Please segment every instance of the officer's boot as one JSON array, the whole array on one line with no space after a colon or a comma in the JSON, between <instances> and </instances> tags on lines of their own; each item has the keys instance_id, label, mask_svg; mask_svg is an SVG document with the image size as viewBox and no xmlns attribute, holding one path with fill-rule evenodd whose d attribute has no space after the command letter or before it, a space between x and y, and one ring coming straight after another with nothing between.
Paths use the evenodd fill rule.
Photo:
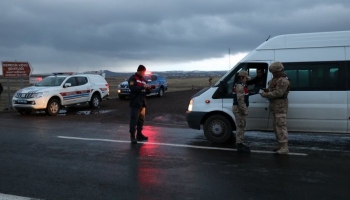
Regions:
<instances>
[{"instance_id":1,"label":"officer's boot","mask_svg":"<svg viewBox=\"0 0 350 200\"><path fill-rule=\"evenodd\" d=\"M132 144L137 144L137 141L135 137L135 134L130 133L130 139Z\"/></svg>"},{"instance_id":2,"label":"officer's boot","mask_svg":"<svg viewBox=\"0 0 350 200\"><path fill-rule=\"evenodd\" d=\"M136 137L138 141L147 141L148 140L148 136L147 138L146 136L141 133L143 132L137 132L137 136Z\"/></svg>"},{"instance_id":3,"label":"officer's boot","mask_svg":"<svg viewBox=\"0 0 350 200\"><path fill-rule=\"evenodd\" d=\"M285 142L283 143L279 143L281 144L281 148L275 153L279 154L288 154L289 153L288 144L289 143Z\"/></svg>"},{"instance_id":4,"label":"officer's boot","mask_svg":"<svg viewBox=\"0 0 350 200\"><path fill-rule=\"evenodd\" d=\"M250 153L250 148L242 143L238 143L237 146L237 152L242 153Z\"/></svg>"},{"instance_id":5,"label":"officer's boot","mask_svg":"<svg viewBox=\"0 0 350 200\"><path fill-rule=\"evenodd\" d=\"M276 152L281 149L281 144L279 144L273 148L273 151Z\"/></svg>"}]
</instances>

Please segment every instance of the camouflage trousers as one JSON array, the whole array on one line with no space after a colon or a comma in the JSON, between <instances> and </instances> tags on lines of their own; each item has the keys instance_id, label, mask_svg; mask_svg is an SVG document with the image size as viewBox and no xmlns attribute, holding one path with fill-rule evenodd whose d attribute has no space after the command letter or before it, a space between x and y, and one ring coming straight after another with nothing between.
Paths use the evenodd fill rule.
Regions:
<instances>
[{"instance_id":1,"label":"camouflage trousers","mask_svg":"<svg viewBox=\"0 0 350 200\"><path fill-rule=\"evenodd\" d=\"M244 135L246 123L246 119L247 115L245 115L240 112L239 111L237 106L233 106L233 112L235 116L236 120L236 144L243 143L244 139Z\"/></svg>"},{"instance_id":2,"label":"camouflage trousers","mask_svg":"<svg viewBox=\"0 0 350 200\"><path fill-rule=\"evenodd\" d=\"M273 113L273 127L276 138L279 143L283 143L288 142L288 134L286 116L288 115L285 113Z\"/></svg>"}]
</instances>

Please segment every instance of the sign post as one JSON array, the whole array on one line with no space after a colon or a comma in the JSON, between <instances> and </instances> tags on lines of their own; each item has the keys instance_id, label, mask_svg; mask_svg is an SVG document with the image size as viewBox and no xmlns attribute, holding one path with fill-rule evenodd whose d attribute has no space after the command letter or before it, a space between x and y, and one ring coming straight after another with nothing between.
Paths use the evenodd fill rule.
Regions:
<instances>
[{"instance_id":1,"label":"sign post","mask_svg":"<svg viewBox=\"0 0 350 200\"><path fill-rule=\"evenodd\" d=\"M23 78L30 77L31 74L33 70L29 62L14 62L2 61L2 73L4 78L7 78L7 81L8 87L7 85L8 91L8 108L6 109L10 109L12 107L10 93L9 79L8 78L21 78L21 89L23 86Z\"/></svg>"}]
</instances>

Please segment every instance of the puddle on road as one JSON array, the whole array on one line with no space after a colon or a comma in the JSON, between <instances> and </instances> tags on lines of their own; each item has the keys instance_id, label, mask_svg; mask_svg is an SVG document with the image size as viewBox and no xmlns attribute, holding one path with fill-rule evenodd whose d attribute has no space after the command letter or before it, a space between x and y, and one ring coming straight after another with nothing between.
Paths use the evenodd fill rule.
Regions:
<instances>
[{"instance_id":1,"label":"puddle on road","mask_svg":"<svg viewBox=\"0 0 350 200\"><path fill-rule=\"evenodd\" d=\"M151 121L156 124L161 125L169 125L182 126L186 126L187 124L185 117L186 116L175 114L164 114L166 115L149 116L151 117Z\"/></svg>"},{"instance_id":2,"label":"puddle on road","mask_svg":"<svg viewBox=\"0 0 350 200\"><path fill-rule=\"evenodd\" d=\"M88 115L103 114L111 112L115 111L113 110L80 110L76 111L78 110L70 111L72 110L68 111L67 109L61 109L58 114L57 116L61 116L74 115ZM35 112L35 114L46 114L46 112L44 111L39 111Z\"/></svg>"},{"instance_id":3,"label":"puddle on road","mask_svg":"<svg viewBox=\"0 0 350 200\"><path fill-rule=\"evenodd\" d=\"M181 122L185 120L185 117L183 115L179 115L168 114L164 115L161 115L153 117L153 121L156 122L162 123L167 122Z\"/></svg>"},{"instance_id":4,"label":"puddle on road","mask_svg":"<svg viewBox=\"0 0 350 200\"><path fill-rule=\"evenodd\" d=\"M64 110L60 110L59 114L60 116L71 115L88 115L103 114L108 113L114 111L112 110L84 110L72 111Z\"/></svg>"},{"instance_id":5,"label":"puddle on road","mask_svg":"<svg viewBox=\"0 0 350 200\"><path fill-rule=\"evenodd\" d=\"M114 110L88 110L86 111L79 111L75 113L78 115L85 115L98 114L102 114L111 112Z\"/></svg>"}]
</instances>

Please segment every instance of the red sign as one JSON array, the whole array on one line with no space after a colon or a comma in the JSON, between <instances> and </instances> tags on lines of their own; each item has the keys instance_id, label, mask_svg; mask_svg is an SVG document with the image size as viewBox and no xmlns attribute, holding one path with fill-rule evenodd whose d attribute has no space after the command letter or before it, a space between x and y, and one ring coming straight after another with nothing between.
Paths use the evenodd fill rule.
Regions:
<instances>
[{"instance_id":1,"label":"red sign","mask_svg":"<svg viewBox=\"0 0 350 200\"><path fill-rule=\"evenodd\" d=\"M31 75L32 69L31 64L30 66L29 62L9 62L5 61L1 63L3 64L2 65L3 77L6 78L13 78L28 77Z\"/></svg>"}]
</instances>

